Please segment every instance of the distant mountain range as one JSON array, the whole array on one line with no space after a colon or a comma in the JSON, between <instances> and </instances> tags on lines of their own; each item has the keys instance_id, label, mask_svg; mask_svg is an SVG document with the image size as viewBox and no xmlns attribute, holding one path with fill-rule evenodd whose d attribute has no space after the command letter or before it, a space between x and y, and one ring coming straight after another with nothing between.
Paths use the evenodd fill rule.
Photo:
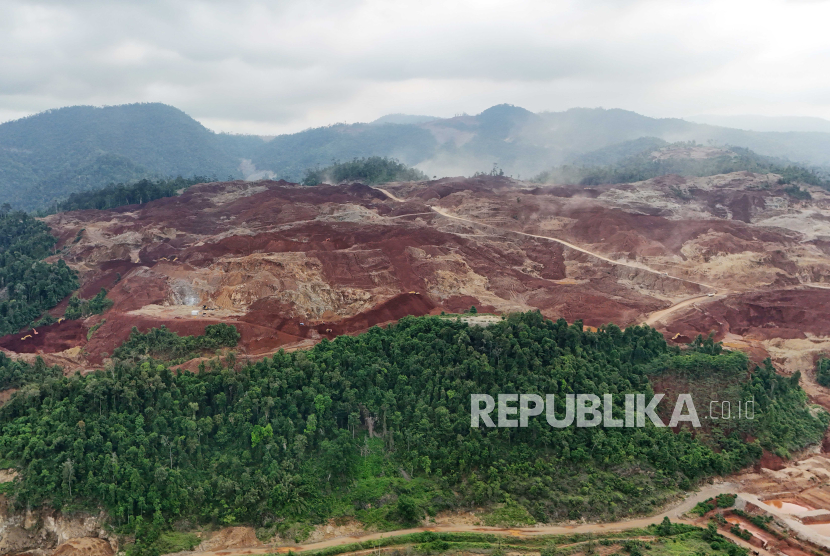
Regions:
<instances>
[{"instance_id":1,"label":"distant mountain range","mask_svg":"<svg viewBox=\"0 0 830 556\"><path fill-rule=\"evenodd\" d=\"M736 115L730 116L708 115L698 115L685 119L693 122L760 132L815 132L830 133L830 120L813 117L774 117L755 115Z\"/></svg>"},{"instance_id":2,"label":"distant mountain range","mask_svg":"<svg viewBox=\"0 0 830 556\"><path fill-rule=\"evenodd\" d=\"M607 164L661 141L696 141L701 143L745 147L763 155L785 158L809 166L830 166L830 131L751 131L674 119L653 119L626 110L576 108L562 112L535 113L507 104L494 106L479 114L445 118L392 114L370 123L340 124L265 139L256 136L215 134L177 108L155 103L103 107L76 106L52 110L0 125L0 200L22 209L42 209L78 190L93 189L115 182L131 182L143 178L202 175L219 179L272 177L300 181L307 169L359 157L387 156L416 167L433 176L464 175L491 170L494 164L515 177L528 178L552 167L567 164ZM824 120L810 119L810 124L819 128ZM786 122L776 120L771 126L786 127Z\"/></svg>"}]
</instances>

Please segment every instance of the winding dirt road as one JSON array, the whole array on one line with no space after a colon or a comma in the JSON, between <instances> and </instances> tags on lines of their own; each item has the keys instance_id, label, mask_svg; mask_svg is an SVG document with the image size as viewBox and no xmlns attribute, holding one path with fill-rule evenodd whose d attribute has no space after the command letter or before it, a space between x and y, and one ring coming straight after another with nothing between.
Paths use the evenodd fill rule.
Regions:
<instances>
[{"instance_id":1,"label":"winding dirt road","mask_svg":"<svg viewBox=\"0 0 830 556\"><path fill-rule=\"evenodd\" d=\"M515 528L502 528L460 524L439 525L360 535L338 537L314 543L276 547L240 548L191 553L195 556L237 556L259 554L311 551L332 547L429 531L442 533L463 532L502 534L515 537L530 537L546 535L561 535L579 533L610 533L657 524L667 517L673 522L694 525L693 522L682 517L699 502L723 493L734 492L736 485L729 482L706 486L696 493L690 494L680 502L654 516L614 522L577 525L561 525ZM760 554L772 556L769 552L761 550L732 535L726 534L733 542L754 550L760 550Z\"/></svg>"},{"instance_id":2,"label":"winding dirt road","mask_svg":"<svg viewBox=\"0 0 830 556\"><path fill-rule=\"evenodd\" d=\"M458 216L438 207L430 205L430 209L435 213L441 216L466 223L493 228L502 232L507 232L529 237L551 241L611 264L623 266L656 274L662 277L696 285L708 289L713 293L718 289L713 286L678 277L672 276L665 272L659 271L642 264L624 261L614 260L571 243L554 237L533 234L511 230L506 230L493 225ZM716 296L703 294L684 299L667 308L650 313L642 323L652 326L671 314L685 309L700 301L717 299L725 297L732 292L722 291ZM396 202L405 202L405 200L382 188L375 188Z\"/></svg>"},{"instance_id":3,"label":"winding dirt road","mask_svg":"<svg viewBox=\"0 0 830 556\"><path fill-rule=\"evenodd\" d=\"M710 285L697 282L690 280L669 275L668 273L659 271L642 264L623 261L614 260L588 250L566 241L553 237L533 234L511 230L505 230L496 226L461 217L453 214L439 207L429 206L435 213L448 218L476 225L484 226L498 229L503 232L507 232L529 237L551 241L558 243L569 248L583 253L606 262L619 266L623 266L656 274L661 276L667 278L697 285L708 289L715 290L716 288Z\"/></svg>"},{"instance_id":4,"label":"winding dirt road","mask_svg":"<svg viewBox=\"0 0 830 556\"><path fill-rule=\"evenodd\" d=\"M687 308L695 304L699 301L721 299L727 297L728 294L723 293L715 296L703 295L688 298L673 305L668 308L650 313L642 324L652 326L662 320L669 315Z\"/></svg>"}]
</instances>

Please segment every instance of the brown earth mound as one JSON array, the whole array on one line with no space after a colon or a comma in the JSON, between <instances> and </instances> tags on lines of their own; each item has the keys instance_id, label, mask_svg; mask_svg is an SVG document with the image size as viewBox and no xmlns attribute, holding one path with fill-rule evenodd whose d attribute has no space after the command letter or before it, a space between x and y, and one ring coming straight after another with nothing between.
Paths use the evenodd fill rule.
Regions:
<instances>
[{"instance_id":1,"label":"brown earth mound","mask_svg":"<svg viewBox=\"0 0 830 556\"><path fill-rule=\"evenodd\" d=\"M74 538L57 547L51 556L113 556L114 550L108 541L96 538Z\"/></svg>"},{"instance_id":2,"label":"brown earth mound","mask_svg":"<svg viewBox=\"0 0 830 556\"><path fill-rule=\"evenodd\" d=\"M765 340L772 338L804 338L808 336L830 336L830 312L826 311L830 304L830 289L801 288L799 289L776 290L735 295L723 299L701 302L686 312L677 316L665 329L671 334L680 334L691 338L699 334L706 335L713 331L717 340L723 340L729 333L750 339Z\"/></svg>"},{"instance_id":3,"label":"brown earth mound","mask_svg":"<svg viewBox=\"0 0 830 556\"><path fill-rule=\"evenodd\" d=\"M0 337L0 348L19 353L52 353L69 349L86 341L87 330L81 320L66 320L62 322L36 328L37 334L32 330L27 331L17 334Z\"/></svg>"},{"instance_id":4,"label":"brown earth mound","mask_svg":"<svg viewBox=\"0 0 830 556\"><path fill-rule=\"evenodd\" d=\"M216 532L207 540L202 542L195 550L201 552L243 548L250 548L262 546L262 544L256 537L254 529L249 527L229 527Z\"/></svg>"}]
</instances>

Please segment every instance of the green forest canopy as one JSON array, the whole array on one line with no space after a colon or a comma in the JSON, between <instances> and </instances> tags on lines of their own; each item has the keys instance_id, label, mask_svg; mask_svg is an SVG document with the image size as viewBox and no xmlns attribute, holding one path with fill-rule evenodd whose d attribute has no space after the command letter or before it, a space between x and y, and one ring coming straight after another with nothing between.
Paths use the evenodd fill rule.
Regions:
<instances>
[{"instance_id":1,"label":"green forest canopy","mask_svg":"<svg viewBox=\"0 0 830 556\"><path fill-rule=\"evenodd\" d=\"M7 204L0 208L0 336L10 334L30 325L45 311L52 308L78 287L76 273L68 267L62 259L53 264L44 262L57 240L50 234L46 225L22 211L11 211Z\"/></svg>"},{"instance_id":2,"label":"green forest canopy","mask_svg":"<svg viewBox=\"0 0 830 556\"><path fill-rule=\"evenodd\" d=\"M146 359L160 359L173 364L177 364L196 357L202 352L223 347L235 347L240 339L240 334L234 326L223 323L206 326L204 335L198 336L180 336L165 327L153 328L142 334L136 327L132 328L129 338L119 347L114 350L113 357L125 361L140 362Z\"/></svg>"},{"instance_id":3,"label":"green forest canopy","mask_svg":"<svg viewBox=\"0 0 830 556\"><path fill-rule=\"evenodd\" d=\"M784 454L820 440L829 421L826 413L811 414L797 379L778 376L768 362L747 377L748 358L740 352L722 352L705 341L684 351L669 347L659 333L650 328L605 326L596 333L533 313L517 314L485 329L438 317L404 318L397 325L322 342L310 350L279 354L244 366L230 354L221 365L216 359L200 374L174 371L153 356L152 344L141 362L115 360L109 368L84 376L63 377L40 365L37 382L26 384L0 409L0 458L22 472L13 494L17 506L104 508L122 531L159 529L180 518L220 524L246 523L282 528L346 515L383 528L445 509L505 503L520 508L530 522L584 517L610 519L651 511L678 491L707 476L732 472L757 460L764 449ZM515 392L563 395L567 393L652 393L654 377L675 376L695 383L726 382L744 399L755 397L755 420L707 422L704 435L661 428L552 428L542 419L532 419L528 428L474 429L470 427L470 394ZM622 397L615 395L615 415L622 413Z\"/></svg>"},{"instance_id":4,"label":"green forest canopy","mask_svg":"<svg viewBox=\"0 0 830 556\"><path fill-rule=\"evenodd\" d=\"M371 185L386 183L396 181L415 181L428 179L425 174L394 159L376 156L365 158L356 158L347 162L336 161L332 164L324 168L307 169L302 181L303 185L318 185L324 182L334 183L335 184L348 181L358 181Z\"/></svg>"},{"instance_id":5,"label":"green forest canopy","mask_svg":"<svg viewBox=\"0 0 830 556\"><path fill-rule=\"evenodd\" d=\"M46 214L78 210L91 209L105 210L127 205L140 204L146 203L160 198L176 196L182 190L199 183L205 183L213 180L204 176L195 176L191 178L184 178L180 176L174 179L164 180L153 180L144 179L132 184L119 183L109 185L100 189L86 190L70 194L66 200L56 203L54 211L47 211Z\"/></svg>"}]
</instances>

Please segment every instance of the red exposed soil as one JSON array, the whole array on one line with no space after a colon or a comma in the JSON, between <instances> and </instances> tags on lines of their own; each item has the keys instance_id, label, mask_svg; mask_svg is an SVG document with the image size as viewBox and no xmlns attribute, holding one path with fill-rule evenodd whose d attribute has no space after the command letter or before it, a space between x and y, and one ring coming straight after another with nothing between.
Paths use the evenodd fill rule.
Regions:
<instances>
[{"instance_id":1,"label":"red exposed soil","mask_svg":"<svg viewBox=\"0 0 830 556\"><path fill-rule=\"evenodd\" d=\"M571 198L573 197L596 198L603 192L600 189L575 185L565 185L563 186L539 187L528 191L529 194L536 195L551 195L557 197Z\"/></svg>"},{"instance_id":2,"label":"red exposed soil","mask_svg":"<svg viewBox=\"0 0 830 556\"><path fill-rule=\"evenodd\" d=\"M808 333L817 336L830 336L830 312L826 311L830 304L830 290L814 288L776 290L735 295L724 299L700 303L699 307L680 315L665 328L672 336L678 332L688 337L715 331L717 339L722 340L728 332L752 339L763 340L773 338L805 338Z\"/></svg>"},{"instance_id":3,"label":"red exposed soil","mask_svg":"<svg viewBox=\"0 0 830 556\"><path fill-rule=\"evenodd\" d=\"M163 325L182 334L201 334L206 324L222 321L237 325L242 336L240 351L249 355L264 354L289 344L356 332L406 316L466 311L472 305L487 313L539 308L548 318L580 319L591 327L613 322L622 326L643 321L644 315L666 308L706 287L653 271L616 265L551 241L513 233L517 231L554 236L617 260L665 257L686 261L685 245L695 240L695 251L704 261L732 253L758 252L758 264L777 273L774 283L779 289L797 283L804 270L786 250L802 237L794 231L754 226L738 220L668 218L661 207L638 206L634 211L609 205L604 196L636 193L637 184L584 187L572 185L528 188L506 177L483 176L389 185L393 197L364 185L303 187L280 181L211 183L193 186L180 196L107 211L86 210L46 218L64 249L62 256L81 271L80 297L89 298L105 287L115 306L104 316L47 327L39 337L20 340L24 333L0 338L0 347L23 353L53 353L81 345L94 365L127 338L133 325L142 330ZM830 330L815 298L810 302L806 293L767 292L697 304L705 310L683 310L667 329L667 336L681 342L712 330L757 336L801 337L804 332ZM717 189L696 191L711 207L726 206L741 221L761 210L766 197L779 191L741 190L738 186L755 178L739 174ZM493 223L486 228L454 221L433 212L425 202L437 200L450 211ZM695 184L677 175L653 179L653 188L670 193ZM193 317L188 309L204 306L222 311ZM88 328L104 319L104 323L87 344ZM559 217L560 225L545 228L539 223ZM824 267L816 266L808 271L820 278ZM825 245L817 239L811 243L819 254ZM50 312L61 316L66 301Z\"/></svg>"},{"instance_id":4,"label":"red exposed soil","mask_svg":"<svg viewBox=\"0 0 830 556\"><path fill-rule=\"evenodd\" d=\"M632 191L636 189L632 184L605 185L588 188L569 186L542 187L522 191L518 204L516 195L472 185L465 190L463 181L444 186L447 194L440 197L440 205L457 213L476 199L488 206L487 212L480 210L472 215L481 220L495 219L501 226L536 234L545 234L538 226L539 222L549 218L563 217L571 220L555 234L561 239L583 245L592 245L605 254L632 258L671 255L686 259L682 246L705 235L718 242L710 246L711 254L751 251L762 253L768 250L764 244L773 244L779 249L787 249L802 239L799 233L781 228L753 226L748 222L766 207L767 198L785 195L780 189L747 190L756 175L733 174L734 178L714 190L690 189L688 195L699 200L713 217L691 219L674 216L672 210L644 202L637 204L635 210L616 208L598 196L613 191ZM664 176L653 180L650 187L674 202L677 186L685 186L687 179L677 176Z\"/></svg>"},{"instance_id":5,"label":"red exposed soil","mask_svg":"<svg viewBox=\"0 0 830 556\"><path fill-rule=\"evenodd\" d=\"M437 307L428 296L417 293L405 293L381 303L372 309L339 321L329 322L307 323L300 319L287 319L282 316L287 312L288 307L271 299L263 299L252 305L251 310L241 319L245 322L269 323L270 328L286 335L291 342L312 337L312 331L330 338L340 335L364 331L373 326L396 321L407 315L419 316L430 314ZM279 344L256 351L266 351L290 342L284 341Z\"/></svg>"},{"instance_id":6,"label":"red exposed soil","mask_svg":"<svg viewBox=\"0 0 830 556\"><path fill-rule=\"evenodd\" d=\"M111 355L113 348L118 346L128 339L131 330L135 326L142 334L153 328L164 326L181 336L190 335L202 335L207 325L223 322L222 320L203 317L169 319L111 313L107 315L106 321L85 346L90 363L99 364L103 362L103 352ZM254 354L269 352L283 345L296 342L308 336L310 331L302 329L293 322L285 321L278 326L265 326L247 322L224 320L236 327L241 336L240 343L245 353Z\"/></svg>"},{"instance_id":7,"label":"red exposed soil","mask_svg":"<svg viewBox=\"0 0 830 556\"><path fill-rule=\"evenodd\" d=\"M99 265L100 274L93 279L85 281L79 292L79 296L84 299L90 298L99 293L102 288L109 290L120 281L123 276L133 269L142 266L138 263L134 263L128 260L117 260L105 261Z\"/></svg>"},{"instance_id":8,"label":"red exposed soil","mask_svg":"<svg viewBox=\"0 0 830 556\"><path fill-rule=\"evenodd\" d=\"M34 334L32 330L0 338L0 347L18 353L52 353L62 351L84 343L86 339L87 330L82 321L78 320L65 320L65 321L36 329L39 334ZM23 341L24 336L31 336Z\"/></svg>"},{"instance_id":9,"label":"red exposed soil","mask_svg":"<svg viewBox=\"0 0 830 556\"><path fill-rule=\"evenodd\" d=\"M140 267L109 290L108 297L114 301L114 311L121 313L138 309L150 304L162 304L168 297L168 284L165 276L154 272L145 267Z\"/></svg>"},{"instance_id":10,"label":"red exposed soil","mask_svg":"<svg viewBox=\"0 0 830 556\"><path fill-rule=\"evenodd\" d=\"M85 537L81 538L70 539L65 543L59 546L52 554L52 556L111 556L115 553L109 542L103 539Z\"/></svg>"},{"instance_id":11,"label":"red exposed soil","mask_svg":"<svg viewBox=\"0 0 830 556\"><path fill-rule=\"evenodd\" d=\"M750 241L760 249L763 242L786 244L796 240L792 233L755 228L736 221L702 221L670 220L664 217L630 213L617 209L609 209L602 207L589 207L572 210L568 216L577 220L567 231L577 242L593 244L602 242L608 252L617 252L645 256L663 254L670 254L686 258L680 250L685 243L706 233L713 232L723 235L721 252L743 252Z\"/></svg>"},{"instance_id":12,"label":"red exposed soil","mask_svg":"<svg viewBox=\"0 0 830 556\"><path fill-rule=\"evenodd\" d=\"M789 462L781 457L764 450L762 457L755 465L754 471L757 473L762 469L780 470L785 468Z\"/></svg>"},{"instance_id":13,"label":"red exposed soil","mask_svg":"<svg viewBox=\"0 0 830 556\"><path fill-rule=\"evenodd\" d=\"M397 296L376 306L370 310L339 322L329 324L325 323L321 324L316 327L321 334L332 336L363 331L373 326L396 321L407 315L418 316L430 314L436 307L435 303L425 295L417 293L412 294L406 293Z\"/></svg>"},{"instance_id":14,"label":"red exposed soil","mask_svg":"<svg viewBox=\"0 0 830 556\"><path fill-rule=\"evenodd\" d=\"M489 176L479 176L471 178L446 178L435 181L426 182L423 187L418 187L414 196L425 201L432 199L440 199L461 191L470 191L480 193L509 188L514 184L513 180L509 178Z\"/></svg>"}]
</instances>

